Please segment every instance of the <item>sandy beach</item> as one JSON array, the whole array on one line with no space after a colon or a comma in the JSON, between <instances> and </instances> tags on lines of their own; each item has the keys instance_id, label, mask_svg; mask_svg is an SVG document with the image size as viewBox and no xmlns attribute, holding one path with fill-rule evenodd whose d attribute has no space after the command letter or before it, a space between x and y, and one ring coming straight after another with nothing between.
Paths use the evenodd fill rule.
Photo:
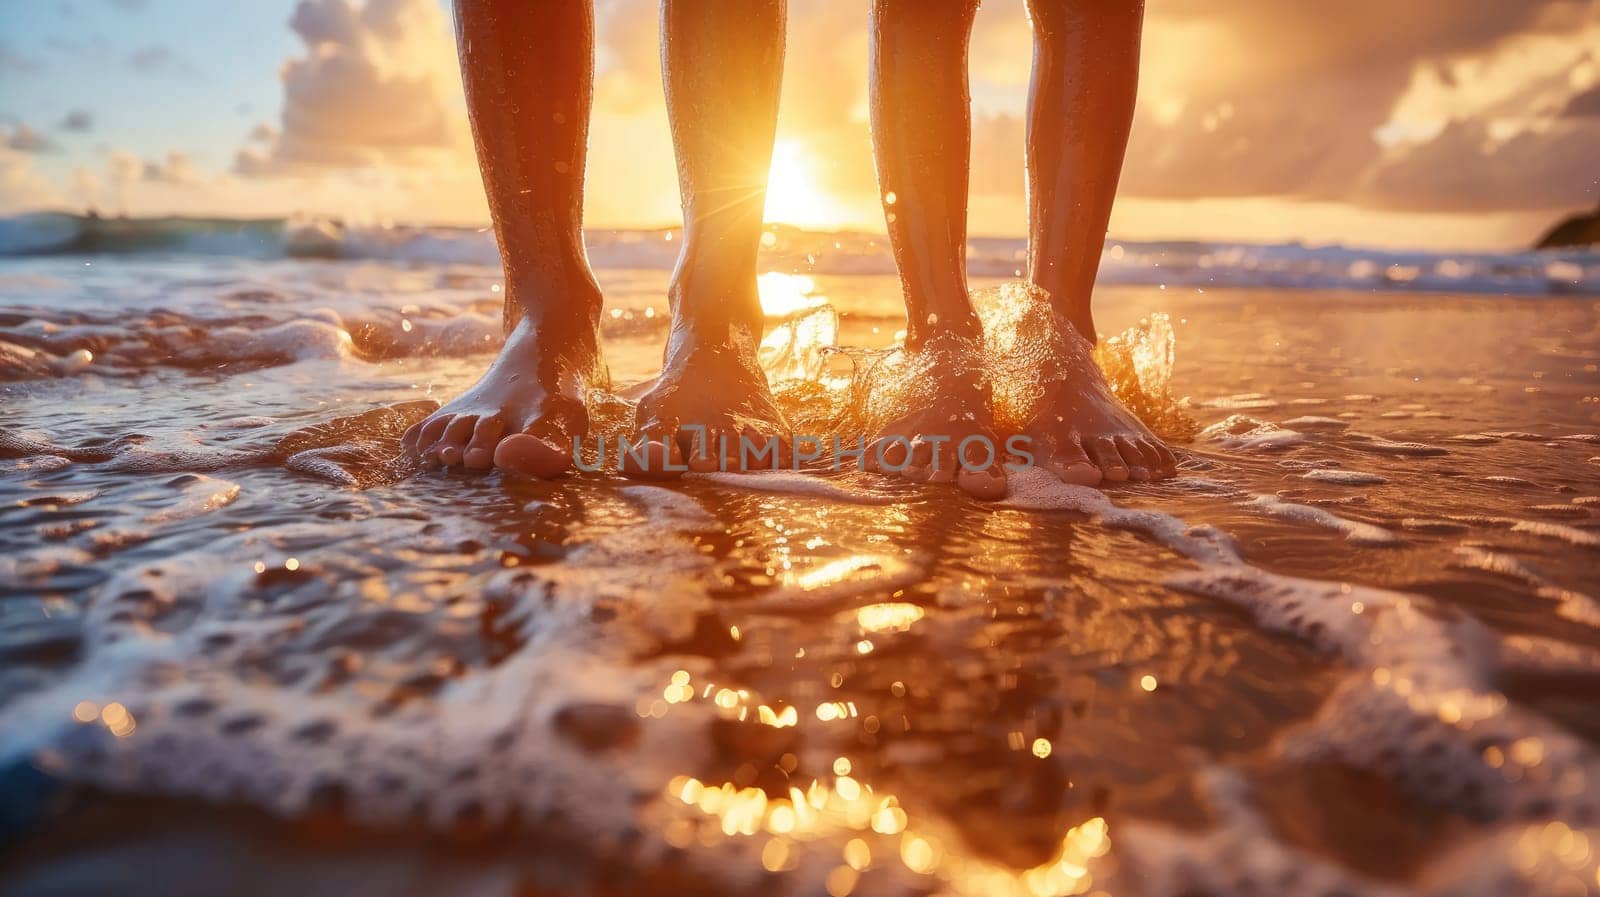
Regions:
<instances>
[{"instance_id":1,"label":"sandy beach","mask_svg":"<svg viewBox=\"0 0 1600 897\"><path fill-rule=\"evenodd\" d=\"M1023 473L998 505L866 473L707 474L661 486L596 472L547 483L457 472L391 480L383 463L403 426L470 383L499 340L499 272L491 257L310 259L162 253L37 255L0 262L0 339L11 345L0 416L0 774L7 792L0 894L734 893L1553 894L1597 886L1600 758L1600 319L1593 296L1413 288L1446 268L1388 272L1393 289L1350 291L1336 281L1106 285L1096 300L1103 333L1145 326L1136 372L1194 422L1177 480L1093 490ZM786 257L762 282L775 380L805 375L824 391L847 360L822 346L886 347L904 325L895 281L884 273L798 273ZM654 373L665 328L664 269L601 266L606 351L617 390Z\"/></svg>"}]
</instances>

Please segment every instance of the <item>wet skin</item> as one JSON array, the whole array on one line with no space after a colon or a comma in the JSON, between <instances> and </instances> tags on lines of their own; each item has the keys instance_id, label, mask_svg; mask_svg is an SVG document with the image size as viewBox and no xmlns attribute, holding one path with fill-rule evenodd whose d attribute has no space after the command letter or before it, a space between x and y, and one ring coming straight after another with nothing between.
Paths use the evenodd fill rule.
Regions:
<instances>
[{"instance_id":1,"label":"wet skin","mask_svg":"<svg viewBox=\"0 0 1600 897\"><path fill-rule=\"evenodd\" d=\"M1028 0L1035 42L1026 134L1027 185L1030 229L1028 279L1049 294L1056 308L1090 343L1096 340L1091 299L1135 108L1144 0L1109 0L1092 3Z\"/></svg>"},{"instance_id":2,"label":"wet skin","mask_svg":"<svg viewBox=\"0 0 1600 897\"><path fill-rule=\"evenodd\" d=\"M592 91L594 23L590 0L550 0L532 5L502 0L457 0L455 7L459 51L467 104L488 202L506 274L505 315L508 336L504 347L477 384L404 434L403 447L429 464L484 469L492 467L544 478L570 468L573 438L586 432L585 390L605 380L597 338L602 296L586 258L581 231L584 166Z\"/></svg>"},{"instance_id":3,"label":"wet skin","mask_svg":"<svg viewBox=\"0 0 1600 897\"><path fill-rule=\"evenodd\" d=\"M927 368L923 376L933 381L923 389L932 399L915 402L915 409L886 425L878 439L872 443L865 459L868 468L918 482L955 483L972 496L992 501L1005 496L1005 448L993 424L991 391L970 363L975 350L959 341L947 340L918 344Z\"/></svg>"},{"instance_id":4,"label":"wet skin","mask_svg":"<svg viewBox=\"0 0 1600 897\"><path fill-rule=\"evenodd\" d=\"M481 168L506 272L507 343L480 381L406 434L404 447L427 463L551 477L572 467L571 442L587 430L584 392L605 379L596 333L602 299L584 253L581 230L585 147L592 94L594 24L591 0L555 0L533 5L504 0L456 0L462 74ZM681 468L742 467L746 456L714 458L718 444L783 433L786 428L755 358L764 322L756 289L756 264L782 68L784 0L752 0L730 17L706 0L667 0L662 9L663 67L685 222L683 248L669 294L673 323L662 375L638 403L638 432L649 439L644 462L624 466L632 474L666 478ZM970 0L874 0L871 99L875 148L890 238L903 281L908 317L907 352L928 353L945 340L976 341L982 332L966 291L965 258L970 116L966 79L967 44L976 3ZM1142 6L1137 0L1087 6L1034 0L1035 68L1029 120L1030 278L1048 293L1066 330L1094 339L1089 301L1132 112ZM1071 483L1157 478L1173 473L1172 453L1118 404L1093 366L1050 389L1024 434L1048 446L1049 467ZM934 360L940 398L873 435L906 437L910 444L902 477L933 482L952 481L981 498L1004 494L1003 467L978 476L949 463L963 437L980 436L998 446L988 392L980 377Z\"/></svg>"},{"instance_id":5,"label":"wet skin","mask_svg":"<svg viewBox=\"0 0 1600 897\"><path fill-rule=\"evenodd\" d=\"M739 436L764 437L788 432L756 357L765 322L757 290L757 262L782 73L786 5L784 0L749 0L740 4L738 15L727 15L719 4L705 0L665 0L662 11L663 78L678 167L685 230L682 248L669 292L672 326L661 376L639 402L635 427L650 440L644 465L623 461L625 474L657 478L676 476L681 462L696 470L774 465L738 453ZM724 443L733 449L717 458Z\"/></svg>"},{"instance_id":6,"label":"wet skin","mask_svg":"<svg viewBox=\"0 0 1600 897\"><path fill-rule=\"evenodd\" d=\"M587 432L584 392L605 380L596 331L602 300L584 252L581 229L585 151L593 85L594 22L592 0L456 0L458 48L479 161L507 277L507 344L478 383L406 434L404 447L428 464L504 471L536 477L556 476L572 467L572 440ZM732 17L722 4L705 0L666 0L662 14L663 65L685 217L683 250L669 295L673 324L663 373L638 406L639 432L650 439L645 465L624 466L627 473L657 477L677 475L675 459L689 457L697 470L708 465L689 442L699 432L714 447L721 435L776 434L784 425L755 357L764 322L756 288L756 262L773 141L783 54L784 0L750 0Z\"/></svg>"},{"instance_id":7,"label":"wet skin","mask_svg":"<svg viewBox=\"0 0 1600 897\"><path fill-rule=\"evenodd\" d=\"M872 7L871 106L875 155L890 241L902 280L908 320L906 350L917 354L944 340L976 342L982 330L969 298L965 273L966 217L970 147L970 100L967 83L967 47L977 3L972 0L875 0ZM1089 303L1132 116L1142 9L1140 0L1091 4L1031 0L1036 52L1029 113L1030 279L1050 296L1060 338L1095 339ZM1077 364L1066 378L1055 378L1022 434L1034 441L1039 462L1069 483L1086 484L1167 477L1175 473L1175 459L1165 445L1115 400L1099 369ZM891 425L883 435L908 435L923 442L956 428L976 433L993 433L992 413L981 383L946 372L955 408L914 414ZM1003 468L992 479L956 478L961 486L979 497L1003 491ZM922 465L914 463L900 474L912 479L928 479Z\"/></svg>"}]
</instances>

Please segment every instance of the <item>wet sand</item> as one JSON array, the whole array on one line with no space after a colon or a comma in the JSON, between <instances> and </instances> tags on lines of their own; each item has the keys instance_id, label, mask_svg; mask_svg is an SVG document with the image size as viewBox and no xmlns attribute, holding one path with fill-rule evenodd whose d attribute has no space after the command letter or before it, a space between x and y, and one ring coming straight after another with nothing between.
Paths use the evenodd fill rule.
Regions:
<instances>
[{"instance_id":1,"label":"wet sand","mask_svg":"<svg viewBox=\"0 0 1600 897\"><path fill-rule=\"evenodd\" d=\"M1105 289L1098 314L1107 333L1164 311L1177 338L1171 385L1200 426L1180 480L1094 492L1024 475L1001 507L868 475L700 476L663 487L593 473L546 485L454 472L354 488L338 472L367 471L396 424L369 420L363 452L340 453L350 434L286 435L383 405L445 399L472 381L497 337L495 275L480 266L169 260L7 263L0 337L49 354L3 385L0 539L0 761L9 794L0 893L509 893L1434 894L1573 893L1600 888L1600 604L1600 319L1593 299L1137 288ZM826 300L839 314L838 343L882 347L902 325L890 278L776 276L763 285L776 319ZM605 271L607 352L618 384L650 375L665 331L662 271Z\"/></svg>"}]
</instances>

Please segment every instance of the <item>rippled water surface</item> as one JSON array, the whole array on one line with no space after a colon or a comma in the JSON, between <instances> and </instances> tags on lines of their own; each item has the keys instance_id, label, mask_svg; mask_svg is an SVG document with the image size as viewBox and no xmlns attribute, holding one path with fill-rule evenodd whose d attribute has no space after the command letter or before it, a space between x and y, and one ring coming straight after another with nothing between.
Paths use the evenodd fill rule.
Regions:
<instances>
[{"instance_id":1,"label":"rippled water surface","mask_svg":"<svg viewBox=\"0 0 1600 897\"><path fill-rule=\"evenodd\" d=\"M1098 300L1105 333L1165 312L1177 339L1171 387L1200 427L1179 480L1095 492L1024 473L998 507L865 474L699 475L665 486L592 473L543 485L461 473L407 477L384 463L404 425L473 381L498 342L498 272L476 265L65 257L0 265L0 776L6 784L0 893L390 893L1201 894L1582 893L1600 891L1600 317L1594 300L1111 287ZM769 356L775 373L819 372L818 340L879 348L903 326L890 277L765 277L764 304L788 328ZM619 387L651 375L666 331L663 271L604 271L607 353Z\"/></svg>"}]
</instances>

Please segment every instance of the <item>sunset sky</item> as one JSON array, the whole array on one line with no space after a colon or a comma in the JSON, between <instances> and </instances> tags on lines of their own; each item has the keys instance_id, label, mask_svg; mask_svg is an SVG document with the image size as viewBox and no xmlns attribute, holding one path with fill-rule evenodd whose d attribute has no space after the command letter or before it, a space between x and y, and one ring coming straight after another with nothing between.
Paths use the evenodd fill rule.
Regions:
<instances>
[{"instance_id":1,"label":"sunset sky","mask_svg":"<svg viewBox=\"0 0 1600 897\"><path fill-rule=\"evenodd\" d=\"M1139 110L1112 230L1120 237L1329 242L1386 246L1499 248L1525 245L1561 214L1600 203L1600 0L1149 0ZM484 207L465 123L447 5L435 0L0 0L0 212L95 205L113 211L254 216L307 212L414 222L483 223ZM866 0L790 0L789 55L769 218L809 227L882 230L866 126ZM599 0L597 95L589 165L588 223L593 226L658 226L678 220L676 184L658 71L656 0ZM1021 145L1031 44L1022 0L985 0L974 38L971 71L974 117L971 229L974 234L1020 234L1025 227Z\"/></svg>"}]
</instances>

